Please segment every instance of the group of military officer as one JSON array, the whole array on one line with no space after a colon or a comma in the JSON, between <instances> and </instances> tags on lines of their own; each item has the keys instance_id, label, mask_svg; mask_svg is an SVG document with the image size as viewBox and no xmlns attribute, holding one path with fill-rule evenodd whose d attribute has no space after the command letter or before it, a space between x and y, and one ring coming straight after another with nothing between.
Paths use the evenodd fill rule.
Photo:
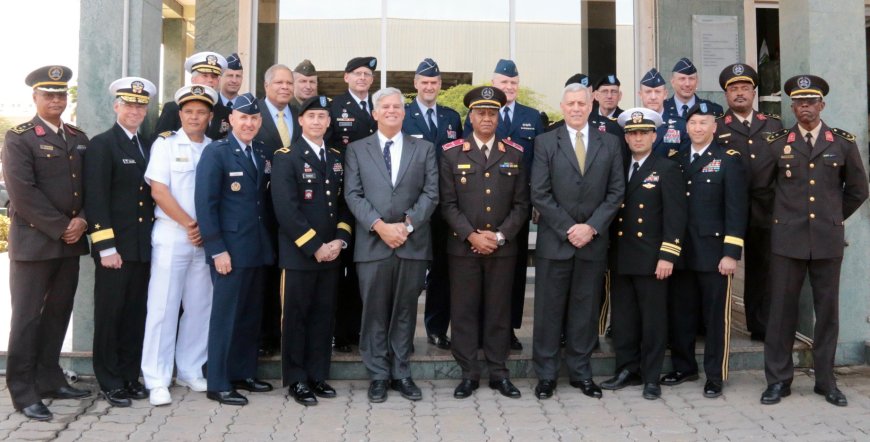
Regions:
<instances>
[{"instance_id":1,"label":"group of military officer","mask_svg":"<svg viewBox=\"0 0 870 442\"><path fill-rule=\"evenodd\" d=\"M799 124L784 130L777 117L752 109L759 77L751 66L737 62L719 75L729 110L696 96L698 72L689 59L678 60L670 77L675 96L666 100L665 80L654 67L640 80L640 108L618 109L620 80L610 74L592 85L583 73L568 78L559 104L565 119L546 128L540 112L516 102L520 76L513 60L499 60L489 86L474 88L464 97L469 113L464 125L456 111L436 103L442 76L435 60L422 60L413 79L418 97L405 105L400 91L389 87L369 96L377 64L375 57L351 58L344 70L348 91L331 100L317 93L317 71L308 59L295 68L275 64L264 73L265 99L239 93L243 74L239 57L202 51L185 62L193 84L180 88L164 107L153 144L139 131L157 87L145 78L125 77L110 84L117 123L89 141L81 130L63 121L70 69L49 65L28 75L38 116L8 132L3 158L12 220L10 240L12 311L7 380L14 407L35 420L52 418L41 397L76 398L91 394L67 384L57 360L70 315L78 274L78 256L88 252L87 231L96 266L94 364L101 395L116 407L147 397L154 406L172 402L168 389L177 365L177 383L227 405L245 405L248 399L236 390L269 391L273 386L256 378L258 348L281 345L283 383L296 402L308 406L337 394L327 382L332 347L343 352L357 342L371 379L369 400L383 402L390 387L411 401L423 398L409 373L418 295L427 286L425 322L429 343L452 351L463 373L453 397L468 398L479 386L478 349L483 349L491 388L510 398L520 397L506 366L509 349L523 349L513 330L521 325L530 220L538 224L533 351L537 399L554 395L563 347L571 385L592 398L631 385L643 385L643 398L660 398L661 387L699 379L694 351L699 325L705 332L703 396L720 397L728 372L732 279L741 255L746 258L747 325L753 339L764 341L767 385L761 403L774 404L790 393L798 294L807 271L814 290L816 391L834 405L847 405L832 373L837 337L837 302L845 220L867 199L867 180L853 136L820 121L829 85L819 77L801 74L784 83ZM596 386L589 359L599 340L606 281L610 281L611 322L617 362L616 376ZM661 375L666 347L671 349L674 371Z\"/></svg>"}]
</instances>

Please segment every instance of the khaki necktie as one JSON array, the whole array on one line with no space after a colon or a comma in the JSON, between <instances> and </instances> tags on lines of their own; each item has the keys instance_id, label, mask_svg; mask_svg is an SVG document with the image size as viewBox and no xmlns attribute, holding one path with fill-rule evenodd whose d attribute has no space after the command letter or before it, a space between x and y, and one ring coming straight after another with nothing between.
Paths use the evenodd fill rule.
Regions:
<instances>
[{"instance_id":1,"label":"khaki necktie","mask_svg":"<svg viewBox=\"0 0 870 442\"><path fill-rule=\"evenodd\" d=\"M284 118L284 112L279 110L278 115L278 122L277 126L278 132L282 142L283 147L288 147L290 144L290 136L286 121Z\"/></svg>"},{"instance_id":2,"label":"khaki necktie","mask_svg":"<svg viewBox=\"0 0 870 442\"><path fill-rule=\"evenodd\" d=\"M585 175L585 170L586 148L583 139L583 134L579 131L577 131L575 142L575 151L578 162L579 170L580 168L581 175Z\"/></svg>"}]
</instances>

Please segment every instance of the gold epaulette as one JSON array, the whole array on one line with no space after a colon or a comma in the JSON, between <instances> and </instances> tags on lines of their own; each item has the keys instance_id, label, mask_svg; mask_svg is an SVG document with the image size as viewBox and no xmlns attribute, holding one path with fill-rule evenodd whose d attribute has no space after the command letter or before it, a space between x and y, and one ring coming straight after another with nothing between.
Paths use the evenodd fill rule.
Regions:
<instances>
[{"instance_id":1,"label":"gold epaulette","mask_svg":"<svg viewBox=\"0 0 870 442\"><path fill-rule=\"evenodd\" d=\"M848 132L838 128L832 128L831 131L836 135L850 142L855 142L856 138L855 135L852 134Z\"/></svg>"},{"instance_id":2,"label":"gold epaulette","mask_svg":"<svg viewBox=\"0 0 870 442\"><path fill-rule=\"evenodd\" d=\"M777 140L785 136L789 133L789 129L781 129L781 130L771 133L766 139L768 143L772 143Z\"/></svg>"},{"instance_id":3,"label":"gold epaulette","mask_svg":"<svg viewBox=\"0 0 870 442\"><path fill-rule=\"evenodd\" d=\"M85 134L85 132L80 128L70 123L64 123L64 125L82 134Z\"/></svg>"},{"instance_id":4,"label":"gold epaulette","mask_svg":"<svg viewBox=\"0 0 870 442\"><path fill-rule=\"evenodd\" d=\"M759 112L765 116L771 118L778 120L781 120L781 116L777 114L770 113L764 112Z\"/></svg>"},{"instance_id":5,"label":"gold epaulette","mask_svg":"<svg viewBox=\"0 0 870 442\"><path fill-rule=\"evenodd\" d=\"M165 139L174 134L176 133L173 131L164 131L157 136L164 139Z\"/></svg>"},{"instance_id":6,"label":"gold epaulette","mask_svg":"<svg viewBox=\"0 0 870 442\"><path fill-rule=\"evenodd\" d=\"M20 135L34 128L36 126L31 122L28 122L21 124L10 129L13 132Z\"/></svg>"}]
</instances>

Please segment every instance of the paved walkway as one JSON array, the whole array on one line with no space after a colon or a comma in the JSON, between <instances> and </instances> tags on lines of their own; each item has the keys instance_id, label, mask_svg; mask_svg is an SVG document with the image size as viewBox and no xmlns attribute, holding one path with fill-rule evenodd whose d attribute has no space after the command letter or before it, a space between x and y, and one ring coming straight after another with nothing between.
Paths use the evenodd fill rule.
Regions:
<instances>
[{"instance_id":1,"label":"paved walkway","mask_svg":"<svg viewBox=\"0 0 870 442\"><path fill-rule=\"evenodd\" d=\"M792 395L777 406L761 406L758 400L764 384L761 371L733 372L723 397L714 400L702 398L700 381L663 389L663 400L649 401L642 399L639 386L616 392L606 392L602 400L589 399L562 381L553 400L539 401L532 396L533 379L515 380L524 395L519 401L504 398L483 386L472 399L462 401L451 398L455 381L420 381L424 399L413 404L393 392L384 404L369 404L366 397L367 381L336 381L339 398L321 401L318 407L304 408L287 399L284 389L249 396L252 402L246 407L222 406L184 388L172 387L174 402L167 407L152 407L145 401L136 401L131 408L110 408L103 399L53 401L49 405L56 417L49 423L29 422L12 408L5 385L0 389L0 440L111 441L313 441L475 441L588 440L599 441L642 440L690 441L701 440L758 440L809 441L870 440L870 367L840 369L840 385L851 403L847 408L834 407L812 392L813 380L807 373L797 374ZM91 385L91 379L77 383Z\"/></svg>"}]
</instances>

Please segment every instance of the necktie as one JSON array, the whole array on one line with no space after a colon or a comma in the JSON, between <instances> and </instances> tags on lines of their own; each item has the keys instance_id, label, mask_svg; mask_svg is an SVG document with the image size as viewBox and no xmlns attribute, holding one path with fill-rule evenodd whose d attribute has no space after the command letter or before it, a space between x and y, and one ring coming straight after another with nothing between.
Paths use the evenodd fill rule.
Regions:
<instances>
[{"instance_id":1,"label":"necktie","mask_svg":"<svg viewBox=\"0 0 870 442\"><path fill-rule=\"evenodd\" d=\"M325 152L326 148L324 147L323 146L320 150L320 159L325 165L326 163L326 159Z\"/></svg>"},{"instance_id":2,"label":"necktie","mask_svg":"<svg viewBox=\"0 0 870 442\"><path fill-rule=\"evenodd\" d=\"M391 140L386 142L384 148L383 153L385 164L392 183L392 177L391 156L390 147L395 143Z\"/></svg>"},{"instance_id":3,"label":"necktie","mask_svg":"<svg viewBox=\"0 0 870 442\"><path fill-rule=\"evenodd\" d=\"M251 146L246 146L245 151L245 153L248 159L253 163L255 170L258 170L257 166L256 161L255 162L252 154L252 150Z\"/></svg>"},{"instance_id":4,"label":"necktie","mask_svg":"<svg viewBox=\"0 0 870 442\"><path fill-rule=\"evenodd\" d=\"M694 153L692 157L692 162L696 161L700 156L700 154L698 153Z\"/></svg>"},{"instance_id":5,"label":"necktie","mask_svg":"<svg viewBox=\"0 0 870 442\"><path fill-rule=\"evenodd\" d=\"M575 139L575 153L578 161L578 165L582 176L585 174L585 170L586 148L584 142L582 133L578 130Z\"/></svg>"},{"instance_id":6,"label":"necktie","mask_svg":"<svg viewBox=\"0 0 870 442\"><path fill-rule=\"evenodd\" d=\"M366 100L361 100L360 102L360 106L363 111L368 114L368 111L367 104Z\"/></svg>"},{"instance_id":7,"label":"necktie","mask_svg":"<svg viewBox=\"0 0 870 442\"><path fill-rule=\"evenodd\" d=\"M506 125L509 127L511 126L512 122L510 115L510 109L509 107L505 107L504 111L504 115L503 119Z\"/></svg>"},{"instance_id":8,"label":"necktie","mask_svg":"<svg viewBox=\"0 0 870 442\"><path fill-rule=\"evenodd\" d=\"M630 173L629 174L629 180L636 174L639 169L640 166L638 162L634 161L632 165L632 169Z\"/></svg>"},{"instance_id":9,"label":"necktie","mask_svg":"<svg viewBox=\"0 0 870 442\"><path fill-rule=\"evenodd\" d=\"M278 116L277 129L282 142L282 147L289 147L291 139L288 127L284 118L284 111L279 111Z\"/></svg>"},{"instance_id":10,"label":"necktie","mask_svg":"<svg viewBox=\"0 0 870 442\"><path fill-rule=\"evenodd\" d=\"M806 137L806 141L807 145L811 148L813 147L813 137L811 132L807 132Z\"/></svg>"},{"instance_id":11,"label":"necktie","mask_svg":"<svg viewBox=\"0 0 870 442\"><path fill-rule=\"evenodd\" d=\"M134 135L131 140L132 144L137 148L142 156L143 160L144 158L144 152L139 142L138 141L138 136Z\"/></svg>"},{"instance_id":12,"label":"necktie","mask_svg":"<svg viewBox=\"0 0 870 442\"><path fill-rule=\"evenodd\" d=\"M688 110L688 105L684 104L682 106L682 111L681 115L684 119L685 118Z\"/></svg>"},{"instance_id":13,"label":"necktie","mask_svg":"<svg viewBox=\"0 0 870 442\"><path fill-rule=\"evenodd\" d=\"M489 153L490 151L488 145L484 144L481 148L482 151L485 157L488 159Z\"/></svg>"},{"instance_id":14,"label":"necktie","mask_svg":"<svg viewBox=\"0 0 870 442\"><path fill-rule=\"evenodd\" d=\"M229 109L232 109L233 105L232 101L227 101L226 107Z\"/></svg>"},{"instance_id":15,"label":"necktie","mask_svg":"<svg viewBox=\"0 0 870 442\"><path fill-rule=\"evenodd\" d=\"M434 110L430 108L431 109L427 109L427 121L431 136L432 140L435 140L437 133L437 127L433 118Z\"/></svg>"},{"instance_id":16,"label":"necktie","mask_svg":"<svg viewBox=\"0 0 870 442\"><path fill-rule=\"evenodd\" d=\"M746 128L750 128L751 123L750 122L748 119L743 121L743 124Z\"/></svg>"},{"instance_id":17,"label":"necktie","mask_svg":"<svg viewBox=\"0 0 870 442\"><path fill-rule=\"evenodd\" d=\"M66 140L64 133L63 128L59 128L57 132L57 134L63 141L67 141Z\"/></svg>"}]
</instances>

